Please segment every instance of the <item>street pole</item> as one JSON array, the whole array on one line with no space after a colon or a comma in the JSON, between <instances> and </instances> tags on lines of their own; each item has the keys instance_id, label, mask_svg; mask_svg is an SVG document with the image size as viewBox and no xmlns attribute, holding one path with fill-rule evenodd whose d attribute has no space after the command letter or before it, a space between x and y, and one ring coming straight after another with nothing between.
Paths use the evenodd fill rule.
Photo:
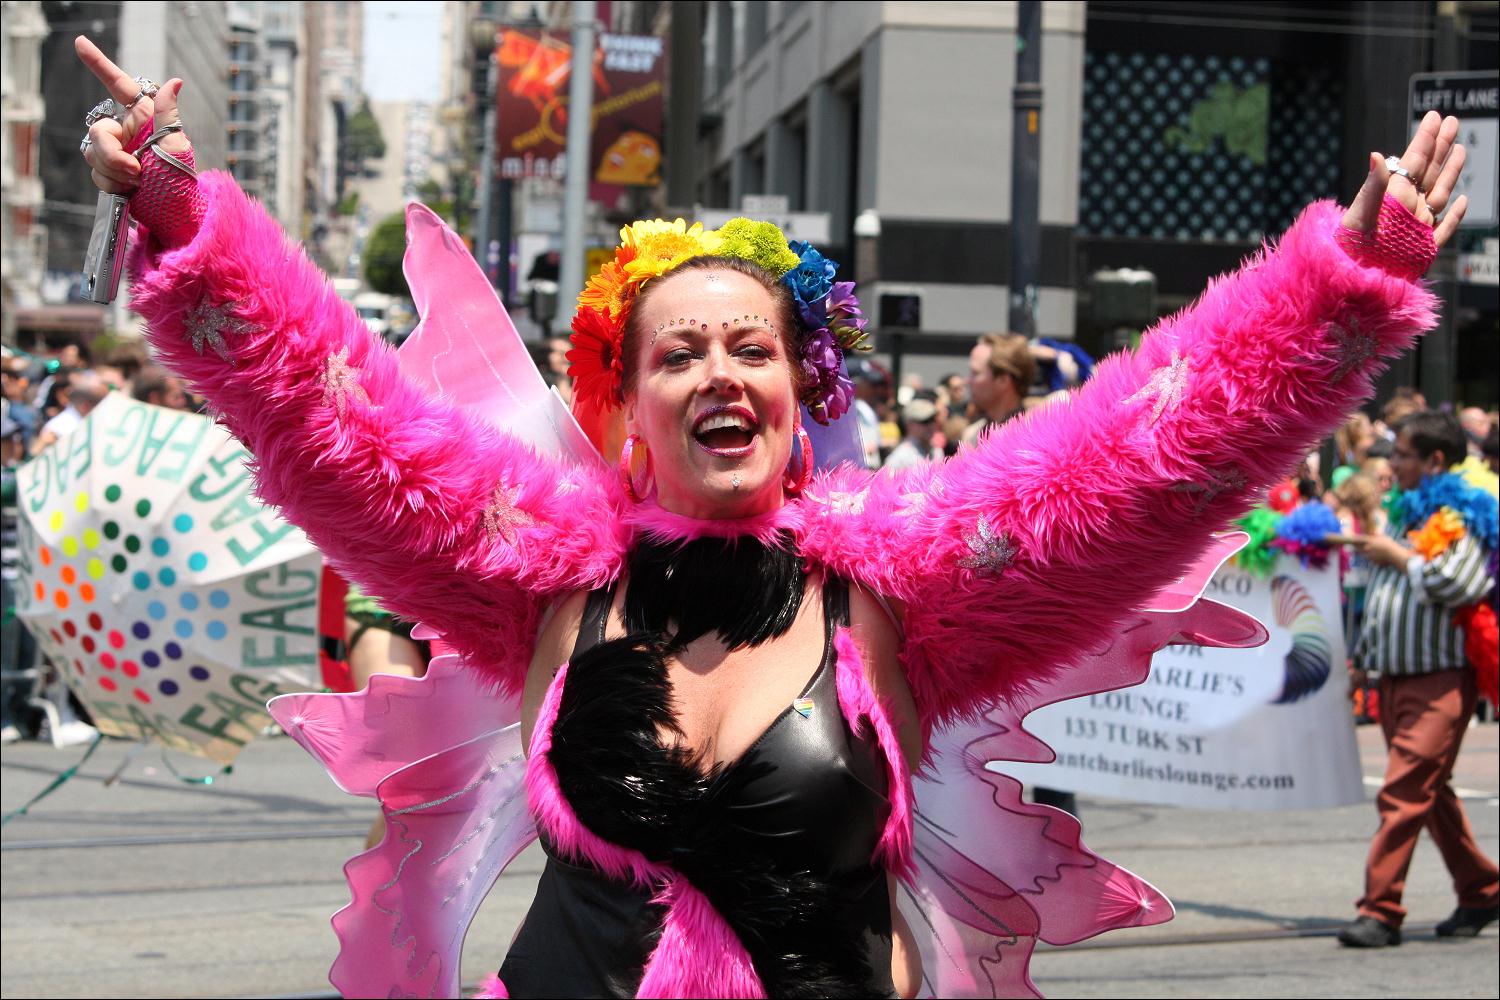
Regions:
<instances>
[{"instance_id":1,"label":"street pole","mask_svg":"<svg viewBox=\"0 0 1500 1000\"><path fill-rule=\"evenodd\" d=\"M564 200L562 253L554 331L566 333L571 323L574 302L583 288L585 256L584 227L590 168L590 144L592 109L592 70L595 45L595 0L575 0L572 4L572 56L567 125L566 174Z\"/></svg>"},{"instance_id":2,"label":"street pole","mask_svg":"<svg viewBox=\"0 0 1500 1000\"><path fill-rule=\"evenodd\" d=\"M1013 97L1011 212L1011 270L1009 280L1009 329L1029 337L1037 336L1036 303L1040 241L1039 215L1040 125L1042 104L1040 27L1042 3L1037 0L1021 0L1018 5L1016 73Z\"/></svg>"},{"instance_id":3,"label":"street pole","mask_svg":"<svg viewBox=\"0 0 1500 1000\"><path fill-rule=\"evenodd\" d=\"M488 59L487 80L487 103L483 120L483 142L479 175L479 206L473 243L473 254L484 270L489 274L488 258L493 229L493 192L497 146L498 63L492 43Z\"/></svg>"}]
</instances>

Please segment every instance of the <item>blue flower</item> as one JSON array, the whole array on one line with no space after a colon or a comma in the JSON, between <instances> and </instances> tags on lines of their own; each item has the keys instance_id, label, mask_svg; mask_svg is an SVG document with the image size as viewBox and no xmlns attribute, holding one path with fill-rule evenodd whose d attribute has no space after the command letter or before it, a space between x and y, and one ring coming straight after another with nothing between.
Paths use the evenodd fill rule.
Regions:
<instances>
[{"instance_id":1,"label":"blue flower","mask_svg":"<svg viewBox=\"0 0 1500 1000\"><path fill-rule=\"evenodd\" d=\"M804 241L792 241L788 246L799 258L799 264L784 277L798 302L809 305L817 304L821 306L830 293L837 270L836 263L826 258Z\"/></svg>"}]
</instances>

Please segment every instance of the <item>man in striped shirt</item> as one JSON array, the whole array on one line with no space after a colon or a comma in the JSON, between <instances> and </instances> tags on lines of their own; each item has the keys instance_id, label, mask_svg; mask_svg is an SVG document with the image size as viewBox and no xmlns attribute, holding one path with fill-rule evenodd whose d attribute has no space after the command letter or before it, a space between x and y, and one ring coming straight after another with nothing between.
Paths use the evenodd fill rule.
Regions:
<instances>
[{"instance_id":1,"label":"man in striped shirt","mask_svg":"<svg viewBox=\"0 0 1500 1000\"><path fill-rule=\"evenodd\" d=\"M1406 875L1420 830L1426 825L1453 878L1459 908L1436 928L1439 936L1473 936L1496 916L1500 895L1500 868L1482 852L1449 781L1476 699L1475 676L1466 659L1462 631L1454 624L1453 611L1484 599L1496 583L1488 568L1489 553L1473 533L1465 533L1434 559L1426 559L1407 544L1406 533L1418 527L1393 517L1385 535L1360 537L1356 547L1373 564L1356 660L1360 672L1378 673L1381 723L1389 750L1385 781L1376 801L1381 823L1371 845L1358 919L1340 932L1339 941L1354 948L1399 945L1405 909L1400 905ZM1450 414L1422 410L1401 421L1391 461L1393 473L1403 491L1416 490L1426 477L1441 475L1467 454L1462 428Z\"/></svg>"}]
</instances>

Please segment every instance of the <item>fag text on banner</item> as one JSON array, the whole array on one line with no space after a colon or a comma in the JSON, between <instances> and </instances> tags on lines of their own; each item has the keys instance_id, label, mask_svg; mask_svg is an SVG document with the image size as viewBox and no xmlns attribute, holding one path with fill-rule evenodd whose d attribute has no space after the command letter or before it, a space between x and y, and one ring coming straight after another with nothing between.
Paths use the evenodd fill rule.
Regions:
<instances>
[{"instance_id":1,"label":"fag text on banner","mask_svg":"<svg viewBox=\"0 0 1500 1000\"><path fill-rule=\"evenodd\" d=\"M1269 577L1261 578L1229 564L1216 573L1205 596L1253 615L1266 625L1271 639L1255 649L1221 649L1172 645L1155 655L1149 677L1142 685L1045 707L1027 717L1025 727L1056 750L1058 760L1051 765L990 764L1026 783L1125 800L1203 808L1275 810L1342 806L1363 801L1364 795L1348 694L1338 571L1334 564L1320 570L1306 568L1284 556Z\"/></svg>"}]
</instances>

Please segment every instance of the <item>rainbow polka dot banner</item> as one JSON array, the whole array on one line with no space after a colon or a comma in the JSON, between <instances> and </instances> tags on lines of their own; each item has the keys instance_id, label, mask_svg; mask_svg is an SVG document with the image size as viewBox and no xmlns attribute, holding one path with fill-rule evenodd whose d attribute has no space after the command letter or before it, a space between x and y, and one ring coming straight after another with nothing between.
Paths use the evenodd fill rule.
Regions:
<instances>
[{"instance_id":1,"label":"rainbow polka dot banner","mask_svg":"<svg viewBox=\"0 0 1500 1000\"><path fill-rule=\"evenodd\" d=\"M21 515L18 613L107 735L154 741L226 764L270 722L264 703L277 694L319 688L317 610L321 557L301 533L255 499L244 447L208 418L136 402L111 393L76 431L18 470Z\"/></svg>"}]
</instances>

